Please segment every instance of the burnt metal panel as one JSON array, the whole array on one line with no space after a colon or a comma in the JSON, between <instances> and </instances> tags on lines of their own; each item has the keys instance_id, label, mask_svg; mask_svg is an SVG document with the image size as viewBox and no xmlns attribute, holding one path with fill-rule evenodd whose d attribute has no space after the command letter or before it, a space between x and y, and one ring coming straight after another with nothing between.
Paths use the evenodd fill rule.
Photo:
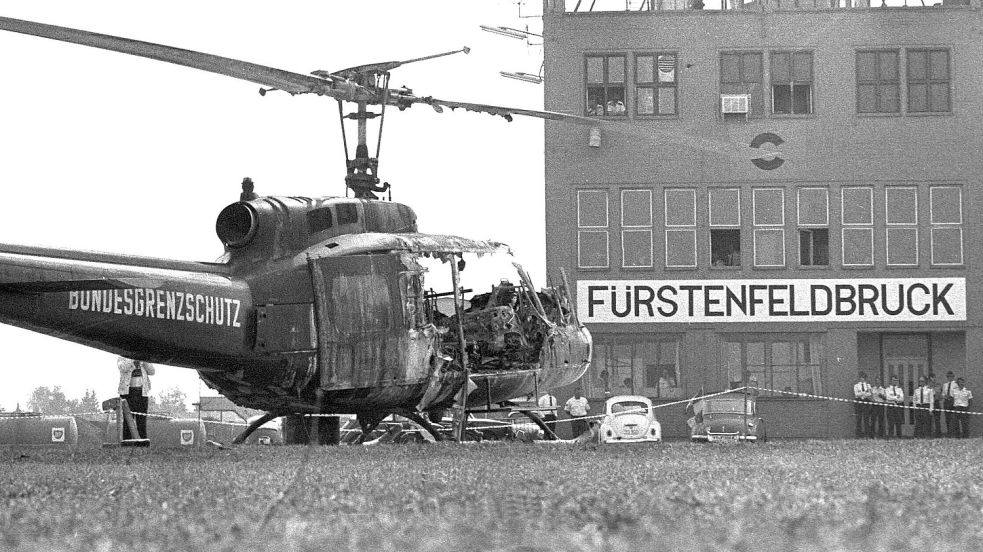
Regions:
<instances>
[{"instance_id":1,"label":"burnt metal panel","mask_svg":"<svg viewBox=\"0 0 983 552\"><path fill-rule=\"evenodd\" d=\"M311 302L297 304L271 304L257 306L256 327L256 338L255 351L260 352L270 353L279 352L307 351L316 349L316 343L314 325L314 306Z\"/></svg>"}]
</instances>

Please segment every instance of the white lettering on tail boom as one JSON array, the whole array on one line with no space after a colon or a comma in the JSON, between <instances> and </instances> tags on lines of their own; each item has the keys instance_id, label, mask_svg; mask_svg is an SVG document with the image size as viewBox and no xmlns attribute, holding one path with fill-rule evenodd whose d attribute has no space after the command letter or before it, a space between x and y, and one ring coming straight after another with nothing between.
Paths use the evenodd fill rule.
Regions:
<instances>
[{"instance_id":1,"label":"white lettering on tail boom","mask_svg":"<svg viewBox=\"0 0 983 552\"><path fill-rule=\"evenodd\" d=\"M91 290L69 291L68 306L69 310L150 318L166 320L173 320L220 326L241 327L240 317L241 301L224 297L176 291L168 291L145 288L131 289Z\"/></svg>"}]
</instances>

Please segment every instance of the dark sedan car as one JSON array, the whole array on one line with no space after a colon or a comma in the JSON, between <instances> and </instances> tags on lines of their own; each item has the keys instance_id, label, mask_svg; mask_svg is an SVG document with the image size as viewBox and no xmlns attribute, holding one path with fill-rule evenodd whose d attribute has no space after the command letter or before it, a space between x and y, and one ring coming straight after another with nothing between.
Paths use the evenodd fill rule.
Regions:
<instances>
[{"instance_id":1,"label":"dark sedan car","mask_svg":"<svg viewBox=\"0 0 983 552\"><path fill-rule=\"evenodd\" d=\"M692 442L741 441L762 442L767 441L767 434L764 420L757 415L755 396L740 393L728 393L702 399L693 404L694 415L689 421Z\"/></svg>"}]
</instances>

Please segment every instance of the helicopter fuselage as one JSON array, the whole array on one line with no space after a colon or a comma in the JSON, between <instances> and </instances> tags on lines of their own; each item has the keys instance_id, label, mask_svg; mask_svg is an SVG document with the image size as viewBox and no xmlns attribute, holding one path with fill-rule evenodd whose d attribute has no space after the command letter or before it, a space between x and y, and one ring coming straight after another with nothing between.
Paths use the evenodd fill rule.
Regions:
<instances>
[{"instance_id":1,"label":"helicopter fuselage","mask_svg":"<svg viewBox=\"0 0 983 552\"><path fill-rule=\"evenodd\" d=\"M503 247L498 243L416 233L415 213L405 205L384 201L338 198L263 197L233 203L220 214L215 228L227 251L217 263L201 263L22 246L0 246L0 321L137 359L196 369L205 382L239 404L278 413L374 413L400 411L426 412L450 407L461 388L467 385L469 402L492 404L577 380L590 360L590 335L577 321L564 290L532 290L528 282L496 286L490 293L474 296L468 311L441 313L439 302L455 293L426 291L421 260L430 256L457 263L464 253L490 254ZM459 340L456 327L463 330L464 344Z\"/></svg>"}]
</instances>

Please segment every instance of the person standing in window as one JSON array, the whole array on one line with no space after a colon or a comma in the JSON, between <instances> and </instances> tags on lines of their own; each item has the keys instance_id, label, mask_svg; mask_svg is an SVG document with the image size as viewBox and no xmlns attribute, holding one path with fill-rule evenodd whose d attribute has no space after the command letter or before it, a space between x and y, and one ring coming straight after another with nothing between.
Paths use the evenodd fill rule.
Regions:
<instances>
[{"instance_id":1,"label":"person standing in window","mask_svg":"<svg viewBox=\"0 0 983 552\"><path fill-rule=\"evenodd\" d=\"M585 418L590 408L588 401L582 394L582 389L577 386L573 396L566 401L564 409L570 416L572 420L571 424L574 438L579 436L588 430L588 425Z\"/></svg>"},{"instance_id":2,"label":"person standing in window","mask_svg":"<svg viewBox=\"0 0 983 552\"><path fill-rule=\"evenodd\" d=\"M953 398L953 409L957 411L956 420L958 427L958 436L964 438L969 437L969 410L973 396L970 390L965 387L965 380L959 377L956 381L956 388L952 390Z\"/></svg>"},{"instance_id":3,"label":"person standing in window","mask_svg":"<svg viewBox=\"0 0 983 552\"><path fill-rule=\"evenodd\" d=\"M872 388L867 381L867 377L865 372L859 372L859 380L854 386L854 403L856 422L856 438L873 437L870 414L870 405L872 394Z\"/></svg>"},{"instance_id":4,"label":"person standing in window","mask_svg":"<svg viewBox=\"0 0 983 552\"><path fill-rule=\"evenodd\" d=\"M151 386L150 376L156 374L153 364L120 356L117 361L119 376L118 392L121 399L126 399L129 409L133 413L137 426L138 435L133 436L125 420L119 420L124 426L123 440L134 439L147 439L147 416Z\"/></svg>"},{"instance_id":5,"label":"person standing in window","mask_svg":"<svg viewBox=\"0 0 983 552\"><path fill-rule=\"evenodd\" d=\"M886 389L884 394L887 411L886 415L887 421L887 438L895 437L902 438L902 427L904 416L904 411L902 407L904 403L904 391L898 384L898 377L892 374L890 384Z\"/></svg>"}]
</instances>

